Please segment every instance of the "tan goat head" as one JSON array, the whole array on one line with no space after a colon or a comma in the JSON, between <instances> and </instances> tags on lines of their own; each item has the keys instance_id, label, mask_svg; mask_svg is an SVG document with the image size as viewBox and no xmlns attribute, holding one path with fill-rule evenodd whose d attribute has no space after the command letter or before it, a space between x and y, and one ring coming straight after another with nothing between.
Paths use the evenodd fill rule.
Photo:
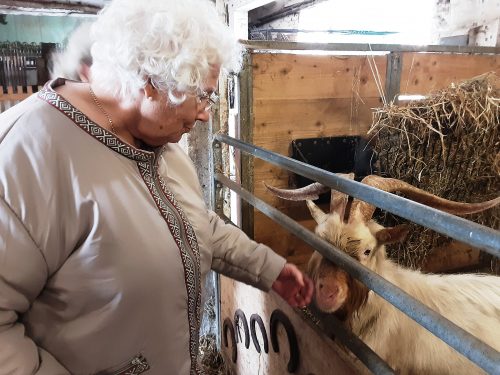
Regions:
<instances>
[{"instance_id":1,"label":"tan goat head","mask_svg":"<svg viewBox=\"0 0 500 375\"><path fill-rule=\"evenodd\" d=\"M330 212L325 214L311 199L317 199L319 194L326 192L329 188L318 183L314 183L304 188L292 190L280 189L265 185L273 194L283 199L296 200L305 200L313 218L317 224L315 230L316 234L375 272L386 259L385 244L403 241L408 233L408 227L404 225L385 228L371 219L376 207L360 200L354 199L349 210L347 195L332 189L331 196ZM366 302L369 290L361 283L315 251L309 260L308 272L315 285L315 293L314 300L318 308L324 312L330 313L335 312L342 318L347 319ZM486 202L478 203L468 203L454 202L438 197L399 180L370 175L363 179L361 183L389 192L402 192L406 197L415 201L440 210L457 215L470 214L486 210L500 203L500 197ZM350 179L354 178L354 174L338 174L339 176Z\"/></svg>"}]
</instances>

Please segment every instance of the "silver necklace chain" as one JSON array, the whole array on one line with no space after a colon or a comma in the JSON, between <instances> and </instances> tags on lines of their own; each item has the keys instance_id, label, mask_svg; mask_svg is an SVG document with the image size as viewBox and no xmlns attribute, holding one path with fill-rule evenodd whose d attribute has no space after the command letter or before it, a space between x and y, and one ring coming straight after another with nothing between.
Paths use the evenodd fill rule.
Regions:
<instances>
[{"instance_id":1,"label":"silver necklace chain","mask_svg":"<svg viewBox=\"0 0 500 375\"><path fill-rule=\"evenodd\" d=\"M116 130L114 126L113 122L110 116L106 110L103 107L97 98L90 84L89 85L89 90L94 102L96 105L105 116L107 119L110 125L111 131L115 134L116 134Z\"/></svg>"}]
</instances>

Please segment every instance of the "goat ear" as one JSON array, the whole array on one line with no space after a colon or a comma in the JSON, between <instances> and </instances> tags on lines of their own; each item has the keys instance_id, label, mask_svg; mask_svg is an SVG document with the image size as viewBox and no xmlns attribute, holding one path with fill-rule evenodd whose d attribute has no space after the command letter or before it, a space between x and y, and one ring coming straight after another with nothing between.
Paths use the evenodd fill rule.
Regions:
<instances>
[{"instance_id":1,"label":"goat ear","mask_svg":"<svg viewBox=\"0 0 500 375\"><path fill-rule=\"evenodd\" d=\"M313 201L309 200L306 201L306 202L312 216L318 225L319 224L326 220L328 216L328 214L324 213Z\"/></svg>"},{"instance_id":2,"label":"goat ear","mask_svg":"<svg viewBox=\"0 0 500 375\"><path fill-rule=\"evenodd\" d=\"M341 192L334 189L331 189L330 213L334 213L338 214L342 221L344 220L349 196L346 194ZM350 180L354 180L354 173L347 174L337 174L337 175Z\"/></svg>"},{"instance_id":3,"label":"goat ear","mask_svg":"<svg viewBox=\"0 0 500 375\"><path fill-rule=\"evenodd\" d=\"M383 228L375 234L377 241L382 244L387 244L401 242L406 238L409 232L409 226L404 224L400 225L393 227Z\"/></svg>"},{"instance_id":4,"label":"goat ear","mask_svg":"<svg viewBox=\"0 0 500 375\"><path fill-rule=\"evenodd\" d=\"M312 280L316 281L319 268L322 260L322 256L319 252L315 251L314 251L309 260L307 267L307 273Z\"/></svg>"},{"instance_id":5,"label":"goat ear","mask_svg":"<svg viewBox=\"0 0 500 375\"><path fill-rule=\"evenodd\" d=\"M331 192L330 213L337 213L341 219L343 219L345 215L345 211L348 200L348 195L345 194L334 190L332 188Z\"/></svg>"}]
</instances>

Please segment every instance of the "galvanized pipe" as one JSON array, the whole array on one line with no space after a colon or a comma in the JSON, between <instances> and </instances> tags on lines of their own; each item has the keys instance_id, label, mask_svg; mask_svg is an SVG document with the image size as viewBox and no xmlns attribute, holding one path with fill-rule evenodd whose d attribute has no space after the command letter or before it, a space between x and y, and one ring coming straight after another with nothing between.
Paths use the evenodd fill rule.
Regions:
<instances>
[{"instance_id":1,"label":"galvanized pipe","mask_svg":"<svg viewBox=\"0 0 500 375\"><path fill-rule=\"evenodd\" d=\"M225 135L219 134L214 137L219 141L224 142L245 152L278 166L282 167L354 197L362 200L416 223L453 238L459 241L481 249L495 256L500 258L500 232L461 218L435 209L393 194L339 176L335 174L293 159L266 150Z\"/></svg>"},{"instance_id":2,"label":"galvanized pipe","mask_svg":"<svg viewBox=\"0 0 500 375\"><path fill-rule=\"evenodd\" d=\"M274 41L240 40L240 43L246 48L251 50L264 51L268 50L286 52L298 50L301 51L307 50L339 52L346 51L363 51L371 53L376 52L428 52L451 53L488 54L500 54L500 47L470 46L427 45L414 45L358 43L312 43L296 42Z\"/></svg>"},{"instance_id":3,"label":"galvanized pipe","mask_svg":"<svg viewBox=\"0 0 500 375\"><path fill-rule=\"evenodd\" d=\"M500 353L450 321L429 308L396 286L353 259L342 251L333 246L273 207L260 200L237 184L218 172L215 179L228 187L256 208L313 247L325 257L335 263L404 313L490 374L498 374L500 367Z\"/></svg>"},{"instance_id":4,"label":"galvanized pipe","mask_svg":"<svg viewBox=\"0 0 500 375\"><path fill-rule=\"evenodd\" d=\"M343 325L341 321L333 314L328 314L320 312L312 303L308 308L309 312L316 318L320 319L322 324L321 329L324 333L330 336L334 336L344 345L372 372L378 375L395 374L394 370L382 359L367 345L360 339ZM328 318L322 320L321 316L328 315Z\"/></svg>"}]
</instances>

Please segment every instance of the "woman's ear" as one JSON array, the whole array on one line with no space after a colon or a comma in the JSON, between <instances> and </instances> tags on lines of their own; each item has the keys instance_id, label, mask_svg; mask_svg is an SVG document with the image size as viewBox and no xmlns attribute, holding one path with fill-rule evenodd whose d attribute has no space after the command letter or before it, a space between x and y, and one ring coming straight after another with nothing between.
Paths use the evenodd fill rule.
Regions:
<instances>
[{"instance_id":1,"label":"woman's ear","mask_svg":"<svg viewBox=\"0 0 500 375\"><path fill-rule=\"evenodd\" d=\"M146 99L151 100L155 99L158 94L158 90L155 88L150 79L148 79L144 87L144 95Z\"/></svg>"}]
</instances>

